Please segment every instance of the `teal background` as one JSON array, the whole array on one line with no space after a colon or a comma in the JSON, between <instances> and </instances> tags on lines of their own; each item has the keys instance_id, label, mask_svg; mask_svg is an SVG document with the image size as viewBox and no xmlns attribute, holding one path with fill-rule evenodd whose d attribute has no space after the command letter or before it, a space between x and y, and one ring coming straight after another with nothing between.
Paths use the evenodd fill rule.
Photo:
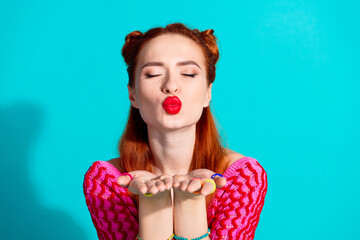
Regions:
<instances>
[{"instance_id":1,"label":"teal background","mask_svg":"<svg viewBox=\"0 0 360 240\"><path fill-rule=\"evenodd\" d=\"M182 22L193 28L204 30L212 27L219 40L220 58L217 67L217 76L213 88L212 106L230 148L258 160L268 173L268 192L255 236L255 240L316 239L358 239L360 195L358 173L360 157L360 56L360 1L283 0L245 1L139 1L129 2L109 0L101 1L35 1L1 0L0 5L0 135L1 184L0 225L1 239L97 239L83 195L82 184L84 174L92 162L117 157L116 146L123 130L129 107L126 85L127 79L126 68L120 53L126 34L134 30L145 30L175 22Z\"/></svg>"}]
</instances>

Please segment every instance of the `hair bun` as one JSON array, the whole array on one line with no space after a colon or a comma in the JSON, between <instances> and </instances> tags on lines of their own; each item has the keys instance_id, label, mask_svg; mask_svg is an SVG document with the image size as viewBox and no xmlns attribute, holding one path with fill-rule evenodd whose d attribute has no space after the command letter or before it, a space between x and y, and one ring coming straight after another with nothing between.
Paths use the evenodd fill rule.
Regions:
<instances>
[{"instance_id":1,"label":"hair bun","mask_svg":"<svg viewBox=\"0 0 360 240\"><path fill-rule=\"evenodd\" d=\"M214 64L218 61L219 57L219 50L217 44L217 39L213 33L214 33L214 31L213 29L209 29L201 32L200 33L203 39L211 54Z\"/></svg>"},{"instance_id":2,"label":"hair bun","mask_svg":"<svg viewBox=\"0 0 360 240\"><path fill-rule=\"evenodd\" d=\"M203 33L208 35L212 35L215 36L213 35L214 31L213 29L212 29L207 29L209 30L204 30Z\"/></svg>"},{"instance_id":3,"label":"hair bun","mask_svg":"<svg viewBox=\"0 0 360 240\"><path fill-rule=\"evenodd\" d=\"M143 36L143 33L139 31L134 31L130 33L125 37L125 41L128 42L133 40L138 39L138 38Z\"/></svg>"},{"instance_id":4,"label":"hair bun","mask_svg":"<svg viewBox=\"0 0 360 240\"><path fill-rule=\"evenodd\" d=\"M125 43L123 46L122 51L122 55L127 65L130 65L132 61L133 63L135 56L136 58L136 52L133 51L133 50L139 43L143 37L144 35L142 32L138 31L134 31L130 33L125 37Z\"/></svg>"}]
</instances>

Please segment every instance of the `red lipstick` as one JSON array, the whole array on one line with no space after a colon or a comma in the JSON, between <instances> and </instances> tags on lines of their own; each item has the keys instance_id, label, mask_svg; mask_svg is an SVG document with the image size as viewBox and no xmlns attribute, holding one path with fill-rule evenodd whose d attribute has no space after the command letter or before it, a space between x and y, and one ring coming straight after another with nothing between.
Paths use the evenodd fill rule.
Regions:
<instances>
[{"instance_id":1,"label":"red lipstick","mask_svg":"<svg viewBox=\"0 0 360 240\"><path fill-rule=\"evenodd\" d=\"M162 105L166 112L170 114L176 114L180 111L181 107L182 106L181 101L178 97L174 96L170 96L166 98Z\"/></svg>"}]
</instances>

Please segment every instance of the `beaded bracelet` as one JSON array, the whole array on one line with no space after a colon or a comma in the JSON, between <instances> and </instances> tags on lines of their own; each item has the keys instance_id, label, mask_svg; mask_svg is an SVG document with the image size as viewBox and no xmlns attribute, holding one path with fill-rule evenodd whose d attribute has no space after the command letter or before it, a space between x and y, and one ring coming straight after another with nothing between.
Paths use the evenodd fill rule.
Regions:
<instances>
[{"instance_id":1,"label":"beaded bracelet","mask_svg":"<svg viewBox=\"0 0 360 240\"><path fill-rule=\"evenodd\" d=\"M206 233L203 235L197 238L192 239L188 238L185 238L177 236L174 234L173 237L174 239L181 240L200 240L210 235L210 229L208 229L207 233Z\"/></svg>"},{"instance_id":2,"label":"beaded bracelet","mask_svg":"<svg viewBox=\"0 0 360 240\"><path fill-rule=\"evenodd\" d=\"M135 239L136 240L145 240L141 238L140 238L139 234L138 234ZM174 236L174 234L171 234L173 235L166 240L172 240Z\"/></svg>"}]
</instances>

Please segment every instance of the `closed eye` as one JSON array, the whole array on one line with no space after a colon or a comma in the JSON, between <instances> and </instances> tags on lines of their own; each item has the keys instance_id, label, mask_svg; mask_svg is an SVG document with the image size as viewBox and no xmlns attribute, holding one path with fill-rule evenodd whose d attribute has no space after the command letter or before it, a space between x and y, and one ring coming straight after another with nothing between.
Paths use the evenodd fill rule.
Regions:
<instances>
[{"instance_id":1,"label":"closed eye","mask_svg":"<svg viewBox=\"0 0 360 240\"><path fill-rule=\"evenodd\" d=\"M146 75L145 73L146 78L151 78L156 77L162 75L160 74L156 74L154 75L146 73Z\"/></svg>"},{"instance_id":2,"label":"closed eye","mask_svg":"<svg viewBox=\"0 0 360 240\"><path fill-rule=\"evenodd\" d=\"M194 78L197 74L181 74L185 76Z\"/></svg>"}]
</instances>

